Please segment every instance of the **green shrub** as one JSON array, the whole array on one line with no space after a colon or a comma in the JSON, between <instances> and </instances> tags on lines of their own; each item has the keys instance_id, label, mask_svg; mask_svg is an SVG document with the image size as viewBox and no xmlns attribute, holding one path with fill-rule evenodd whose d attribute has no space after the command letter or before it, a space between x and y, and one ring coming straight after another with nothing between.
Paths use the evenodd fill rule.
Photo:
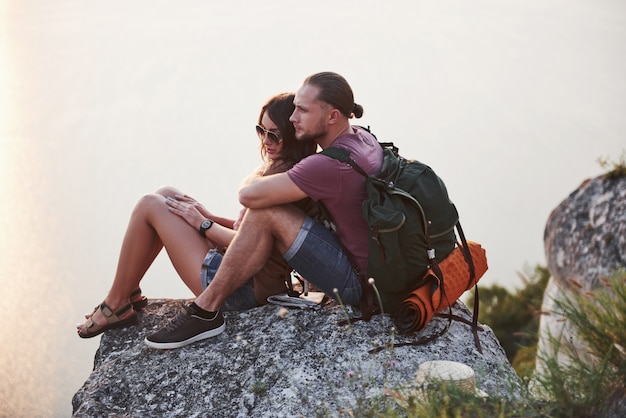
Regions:
<instances>
[{"instance_id":1,"label":"green shrub","mask_svg":"<svg viewBox=\"0 0 626 418\"><path fill-rule=\"evenodd\" d=\"M602 168L607 170L606 177L609 178L618 178L626 176L626 151L623 151L620 158L617 162L611 160L605 157L601 157L597 160L599 164Z\"/></svg>"},{"instance_id":2,"label":"green shrub","mask_svg":"<svg viewBox=\"0 0 626 418\"><path fill-rule=\"evenodd\" d=\"M622 270L603 280L604 286L592 292L577 294L569 299L556 302L559 309L582 343L577 350L572 343L562 343L561 336L551 336L554 351L550 353L539 353L540 358L543 362L547 371L535 378L551 400L552 416L572 417L605 416L626 397L626 328L624 324L626 317L626 270ZM561 352L567 360L567 366L557 360L557 352ZM626 405L620 405L623 410Z\"/></svg>"},{"instance_id":3,"label":"green shrub","mask_svg":"<svg viewBox=\"0 0 626 418\"><path fill-rule=\"evenodd\" d=\"M494 285L487 287L479 287L479 299L480 303L479 322L490 326L498 339L514 368L520 377L529 377L534 369L534 362L538 338L539 316L544 292L550 276L548 269L539 265L525 275L519 274L526 287L516 290L512 293L502 286ZM473 305L473 294L468 300L468 307Z\"/></svg>"}]
</instances>

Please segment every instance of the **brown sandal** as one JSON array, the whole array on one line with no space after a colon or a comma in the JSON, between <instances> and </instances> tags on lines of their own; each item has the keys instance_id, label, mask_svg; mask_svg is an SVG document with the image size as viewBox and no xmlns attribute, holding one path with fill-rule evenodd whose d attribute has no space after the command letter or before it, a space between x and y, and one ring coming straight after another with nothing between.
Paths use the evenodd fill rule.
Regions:
<instances>
[{"instance_id":1,"label":"brown sandal","mask_svg":"<svg viewBox=\"0 0 626 418\"><path fill-rule=\"evenodd\" d=\"M130 294L130 300L133 308L135 311L139 311L146 307L148 303L148 298L142 295L142 292L140 288L138 288Z\"/></svg>"},{"instance_id":2,"label":"brown sandal","mask_svg":"<svg viewBox=\"0 0 626 418\"><path fill-rule=\"evenodd\" d=\"M133 311L133 306L129 303L114 313L103 301L102 304L95 308L94 311L84 324L78 330L78 335L82 338L92 338L108 330L113 329L126 327L134 324L137 320L137 315L133 312L131 316L125 319L120 318L129 311ZM108 322L107 325L101 326L97 324L92 320L93 316L99 309ZM80 333L81 329L88 332Z\"/></svg>"}]
</instances>

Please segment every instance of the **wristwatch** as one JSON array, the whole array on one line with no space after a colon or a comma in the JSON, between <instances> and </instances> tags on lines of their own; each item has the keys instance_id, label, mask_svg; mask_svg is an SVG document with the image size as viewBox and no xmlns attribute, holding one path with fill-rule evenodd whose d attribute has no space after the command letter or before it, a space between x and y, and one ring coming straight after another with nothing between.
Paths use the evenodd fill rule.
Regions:
<instances>
[{"instance_id":1,"label":"wristwatch","mask_svg":"<svg viewBox=\"0 0 626 418\"><path fill-rule=\"evenodd\" d=\"M199 230L198 230L200 235L203 237L205 237L205 232L213 225L213 221L206 219L201 224Z\"/></svg>"}]
</instances>

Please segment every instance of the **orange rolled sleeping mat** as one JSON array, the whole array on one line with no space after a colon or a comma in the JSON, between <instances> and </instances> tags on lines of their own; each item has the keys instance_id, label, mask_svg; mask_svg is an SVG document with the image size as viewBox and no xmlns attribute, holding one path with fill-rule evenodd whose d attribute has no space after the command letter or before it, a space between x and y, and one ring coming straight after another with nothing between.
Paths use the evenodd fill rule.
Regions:
<instances>
[{"instance_id":1,"label":"orange rolled sleeping mat","mask_svg":"<svg viewBox=\"0 0 626 418\"><path fill-rule=\"evenodd\" d=\"M423 284L412 292L403 302L395 314L394 321L401 333L408 333L422 330L430 321L435 313L450 306L466 291L475 285L488 269L486 253L479 243L467 241L475 270L475 277L471 281L469 266L465 259L462 251L458 246L443 260L438 264L444 278L438 277L434 271L429 268L423 280Z\"/></svg>"}]
</instances>

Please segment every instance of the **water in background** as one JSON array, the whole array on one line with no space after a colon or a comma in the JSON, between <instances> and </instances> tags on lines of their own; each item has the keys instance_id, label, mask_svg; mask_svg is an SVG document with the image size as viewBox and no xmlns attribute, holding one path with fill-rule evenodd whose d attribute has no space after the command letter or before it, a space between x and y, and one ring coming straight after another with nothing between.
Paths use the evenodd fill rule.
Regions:
<instances>
[{"instance_id":1,"label":"water in background","mask_svg":"<svg viewBox=\"0 0 626 418\"><path fill-rule=\"evenodd\" d=\"M399 144L405 155L426 161L442 175L463 217L464 230L487 248L491 267L483 281L511 286L519 284L514 273L526 262L542 262L542 231L550 210L586 177L600 172L594 160L600 156L619 156L626 130L625 8L617 1L566 0L516 2L402 1L386 4L384 10L357 0L312 8L281 0L270 10L265 3L245 5L192 0L179 4L161 0L131 2L6 0L0 2L0 381L0 416L69 416L72 396L89 376L100 337L83 341L75 335L74 324L104 298L115 270L115 263L130 211L138 197L165 184L177 185L224 217L237 215L236 188L242 176L258 163L257 139L253 131L260 105L273 93L295 89L309 73L330 69L345 74L365 108L366 118L358 121ZM188 298L192 294L180 283L166 256L159 258L141 286L149 297ZM303 16L321 26L312 31L302 26ZM338 39L343 39L347 49L336 48ZM377 22L370 31L365 22Z\"/></svg>"}]
</instances>

